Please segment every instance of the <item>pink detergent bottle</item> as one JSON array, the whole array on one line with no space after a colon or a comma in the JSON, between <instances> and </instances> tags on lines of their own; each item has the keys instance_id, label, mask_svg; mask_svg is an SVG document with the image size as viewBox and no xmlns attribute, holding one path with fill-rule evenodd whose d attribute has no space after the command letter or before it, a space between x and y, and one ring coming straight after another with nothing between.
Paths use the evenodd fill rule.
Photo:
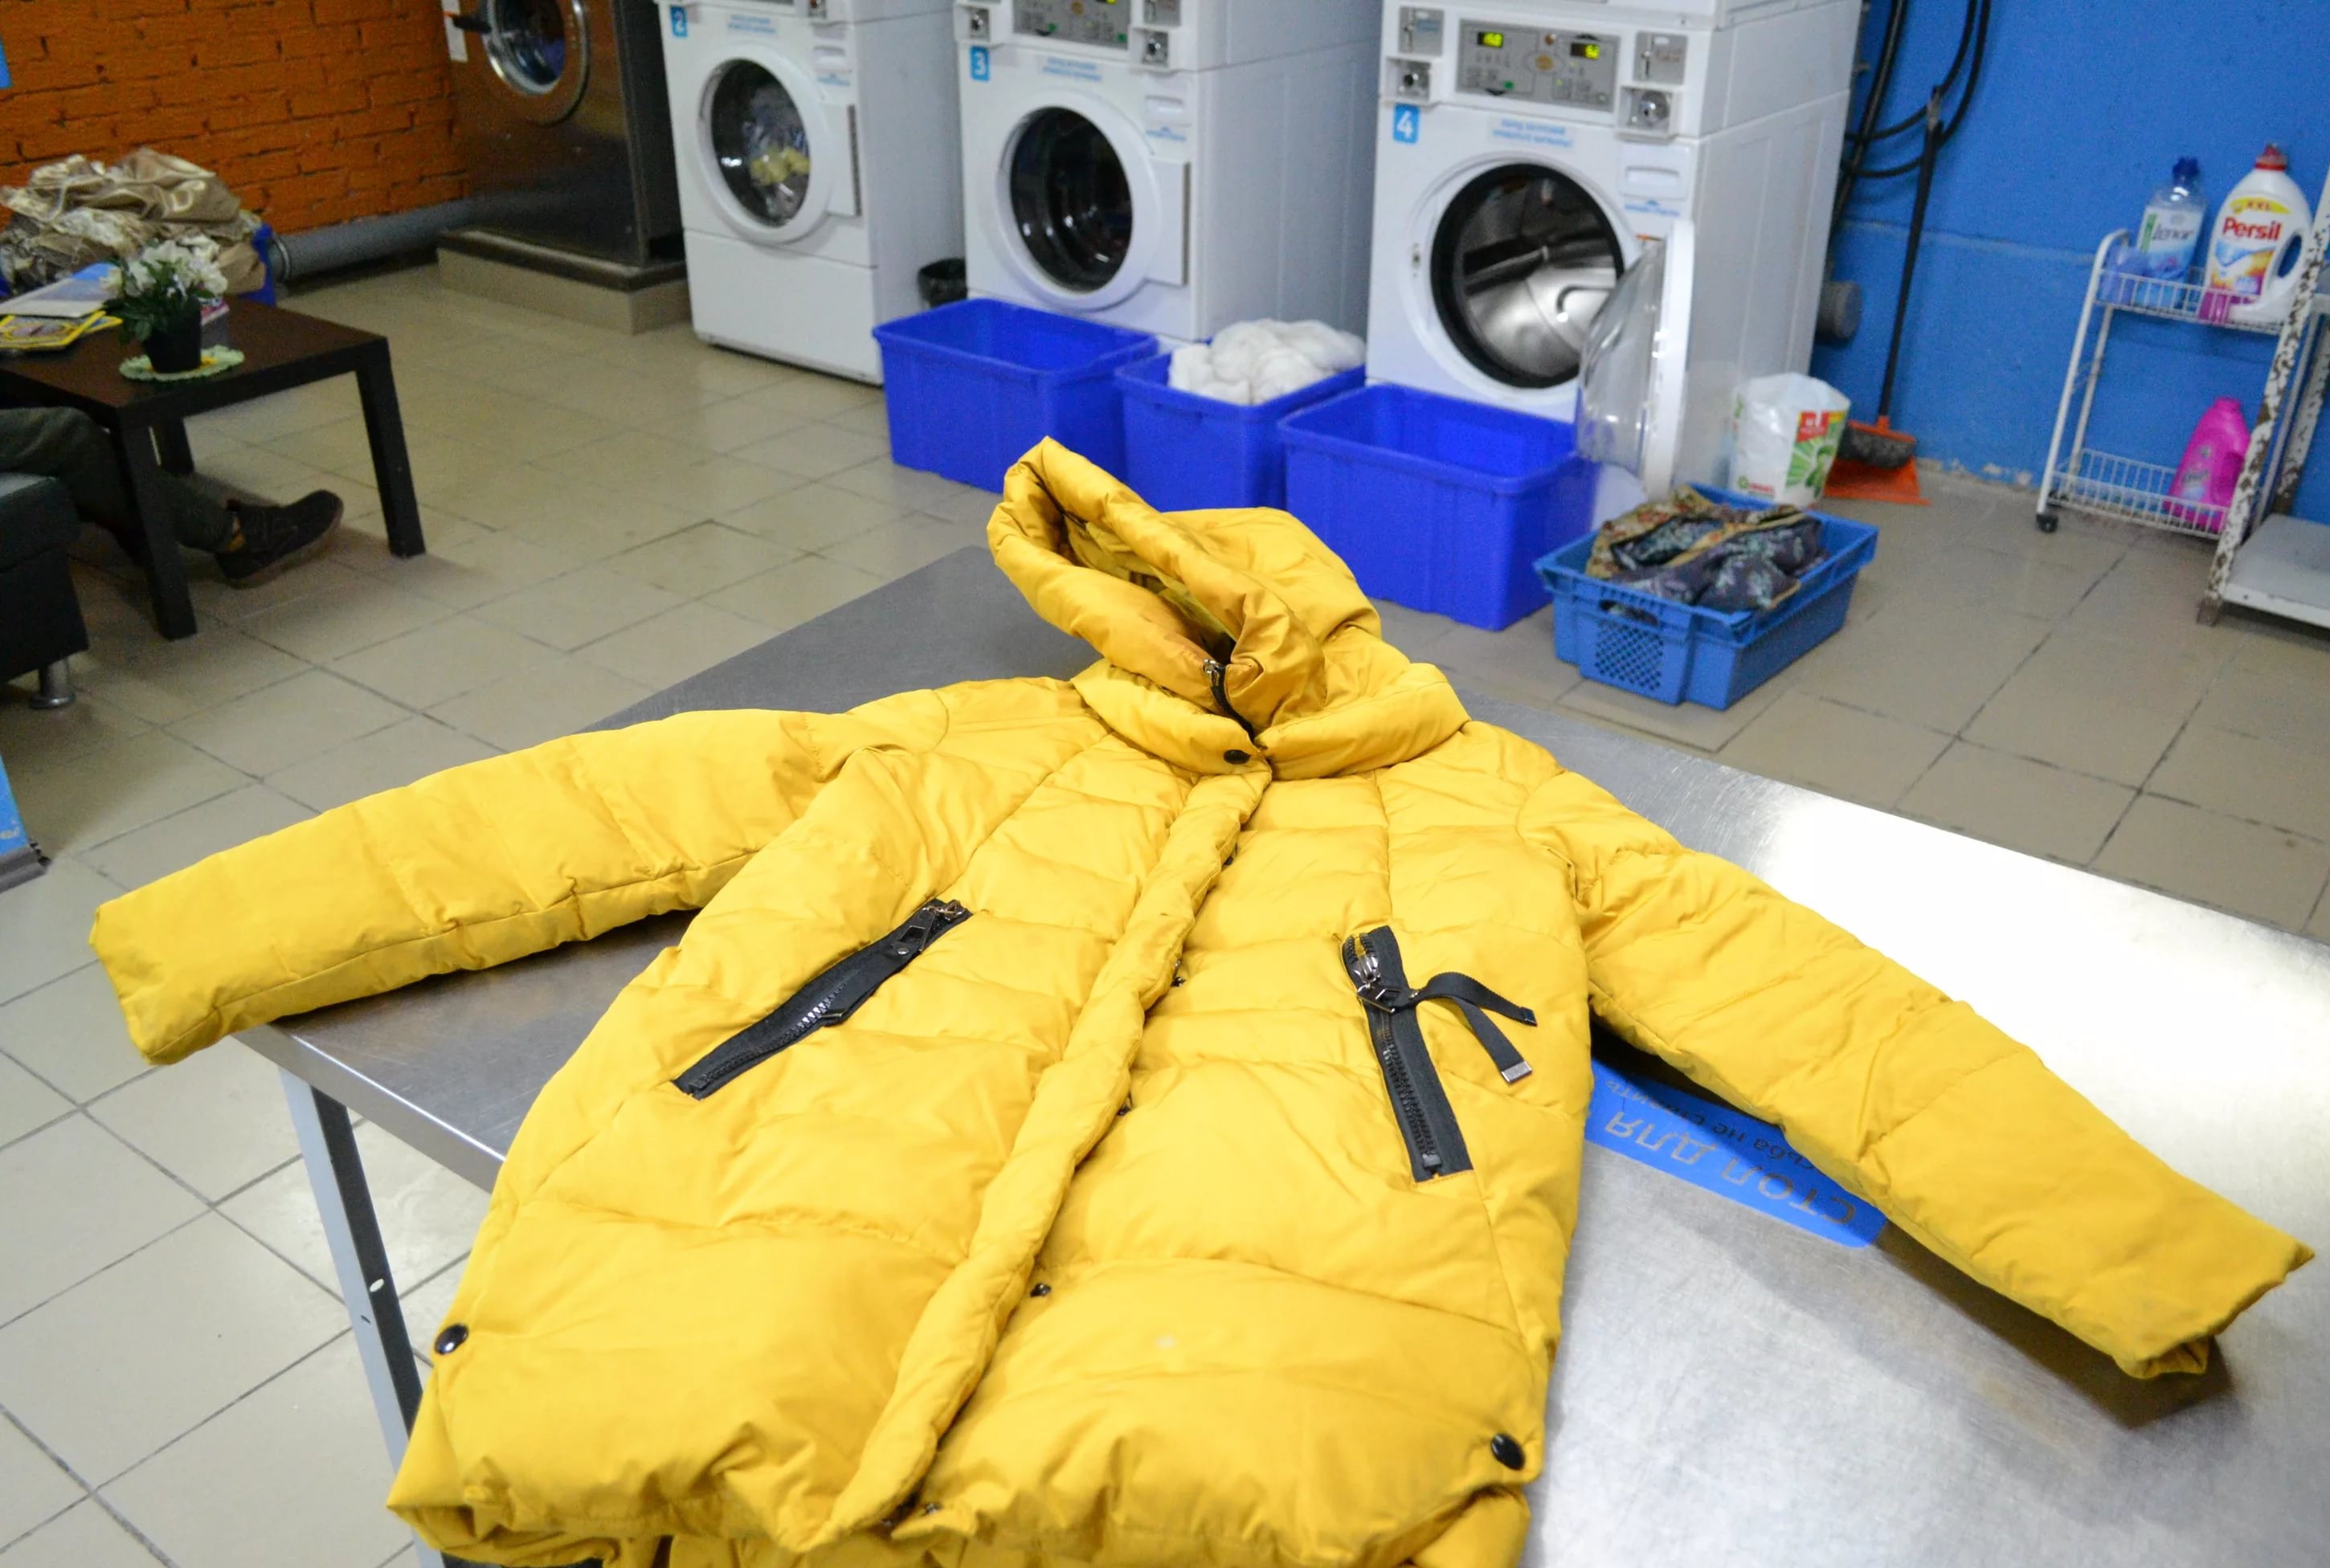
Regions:
<instances>
[{"instance_id":1,"label":"pink detergent bottle","mask_svg":"<svg viewBox=\"0 0 2330 1568\"><path fill-rule=\"evenodd\" d=\"M2164 509L2174 517L2211 533L2219 533L2248 451L2250 432L2239 401L2231 397L2217 399L2197 422L2174 477Z\"/></svg>"}]
</instances>

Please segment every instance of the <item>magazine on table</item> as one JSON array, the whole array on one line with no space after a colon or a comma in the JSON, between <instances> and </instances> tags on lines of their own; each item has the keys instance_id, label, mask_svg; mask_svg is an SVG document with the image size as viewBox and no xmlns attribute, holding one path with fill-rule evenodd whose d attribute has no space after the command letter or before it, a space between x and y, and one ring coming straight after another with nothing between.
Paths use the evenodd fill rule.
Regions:
<instances>
[{"instance_id":1,"label":"magazine on table","mask_svg":"<svg viewBox=\"0 0 2330 1568\"><path fill-rule=\"evenodd\" d=\"M71 319L51 316L0 315L0 352L44 352L67 348L85 335L120 325L118 317L99 312Z\"/></svg>"},{"instance_id":2,"label":"magazine on table","mask_svg":"<svg viewBox=\"0 0 2330 1568\"><path fill-rule=\"evenodd\" d=\"M118 269L114 262L94 262L64 279L8 299L0 307L12 316L75 319L97 314L117 292Z\"/></svg>"}]
</instances>

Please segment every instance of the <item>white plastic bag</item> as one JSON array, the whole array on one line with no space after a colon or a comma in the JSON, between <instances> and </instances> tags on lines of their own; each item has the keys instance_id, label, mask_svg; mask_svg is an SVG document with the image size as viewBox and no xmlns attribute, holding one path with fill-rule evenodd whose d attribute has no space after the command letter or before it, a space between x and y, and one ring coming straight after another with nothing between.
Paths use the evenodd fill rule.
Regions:
<instances>
[{"instance_id":1,"label":"white plastic bag","mask_svg":"<svg viewBox=\"0 0 2330 1568\"><path fill-rule=\"evenodd\" d=\"M1776 504L1808 505L1820 497L1844 431L1851 402L1839 390L1808 374L1785 373L1753 379L1739 386L1735 403L1730 488Z\"/></svg>"}]
</instances>

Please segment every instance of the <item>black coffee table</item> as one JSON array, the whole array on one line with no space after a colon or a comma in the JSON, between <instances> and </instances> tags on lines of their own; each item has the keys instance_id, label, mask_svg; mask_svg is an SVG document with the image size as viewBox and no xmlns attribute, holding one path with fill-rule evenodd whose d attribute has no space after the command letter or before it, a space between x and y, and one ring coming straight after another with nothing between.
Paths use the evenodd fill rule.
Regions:
<instances>
[{"instance_id":1,"label":"black coffee table","mask_svg":"<svg viewBox=\"0 0 2330 1568\"><path fill-rule=\"evenodd\" d=\"M194 467L184 422L190 416L346 373L356 377L391 551L401 557L421 554L425 548L385 336L240 298L230 303L224 342L245 355L242 364L212 378L168 383L136 383L120 374L119 364L136 351L118 330L92 334L62 353L0 359L0 402L77 407L113 436L143 536L143 555L157 626L167 638L190 637L197 628L179 547L168 531L156 494L163 470L188 475Z\"/></svg>"}]
</instances>

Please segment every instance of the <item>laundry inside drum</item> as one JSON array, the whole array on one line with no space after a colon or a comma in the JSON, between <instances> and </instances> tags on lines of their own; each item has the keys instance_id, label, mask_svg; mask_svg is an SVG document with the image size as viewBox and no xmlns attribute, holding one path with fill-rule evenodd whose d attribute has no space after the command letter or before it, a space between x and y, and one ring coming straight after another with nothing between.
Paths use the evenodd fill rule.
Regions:
<instances>
[{"instance_id":1,"label":"laundry inside drum","mask_svg":"<svg viewBox=\"0 0 2330 1568\"><path fill-rule=\"evenodd\" d=\"M813 165L810 137L798 104L784 85L762 67L741 60L726 66L714 87L706 113L713 155L729 191L749 214L772 226L782 227L799 216L807 203Z\"/></svg>"},{"instance_id":2,"label":"laundry inside drum","mask_svg":"<svg viewBox=\"0 0 2330 1568\"><path fill-rule=\"evenodd\" d=\"M517 90L536 96L549 93L564 76L568 49L564 10L558 0L490 0L486 14L489 25L488 51L498 75Z\"/></svg>"},{"instance_id":3,"label":"laundry inside drum","mask_svg":"<svg viewBox=\"0 0 2330 1568\"><path fill-rule=\"evenodd\" d=\"M1435 234L1432 279L1436 307L1454 343L1474 366L1505 384L1539 389L1565 383L1578 374L1588 329L1619 279L1624 262L1617 236L1599 203L1573 179L1542 165L1514 165L1492 170L1470 182L1451 201Z\"/></svg>"}]
</instances>

